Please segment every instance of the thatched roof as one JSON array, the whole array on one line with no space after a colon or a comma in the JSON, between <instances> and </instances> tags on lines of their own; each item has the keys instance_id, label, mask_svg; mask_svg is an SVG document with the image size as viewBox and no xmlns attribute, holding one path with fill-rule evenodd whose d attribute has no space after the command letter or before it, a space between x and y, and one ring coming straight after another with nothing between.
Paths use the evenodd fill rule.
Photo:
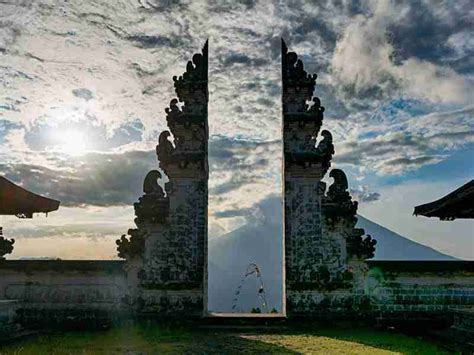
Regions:
<instances>
[{"instance_id":1,"label":"thatched roof","mask_svg":"<svg viewBox=\"0 0 474 355\"><path fill-rule=\"evenodd\" d=\"M25 218L31 218L34 213L46 213L57 210L59 207L60 202L59 201L44 197L31 192L11 182L5 178L0 176L0 215L14 215Z\"/></svg>"},{"instance_id":2,"label":"thatched roof","mask_svg":"<svg viewBox=\"0 0 474 355\"><path fill-rule=\"evenodd\" d=\"M443 220L453 220L457 218L474 218L474 179L449 194L435 201L414 207L414 215L422 215L428 217L437 217Z\"/></svg>"}]
</instances>

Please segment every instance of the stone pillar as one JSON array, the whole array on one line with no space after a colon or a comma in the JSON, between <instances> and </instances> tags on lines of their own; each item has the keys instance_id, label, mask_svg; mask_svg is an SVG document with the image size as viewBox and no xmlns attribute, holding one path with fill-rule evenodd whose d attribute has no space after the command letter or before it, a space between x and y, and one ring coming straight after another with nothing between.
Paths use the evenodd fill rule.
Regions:
<instances>
[{"instance_id":1,"label":"stone pillar","mask_svg":"<svg viewBox=\"0 0 474 355\"><path fill-rule=\"evenodd\" d=\"M351 243L359 245L362 240L363 230L355 229L357 202L352 202L348 192L344 172L335 168L330 175L335 181L325 196L326 185L322 180L330 167L334 149L331 133L326 130L320 131L322 125L324 109L318 97L313 96L317 76L305 72L303 63L294 52L290 52L282 39L282 65L283 151L284 211L286 306L288 316L314 316L330 311L335 298L333 291L340 294L353 286L350 276ZM320 133L321 139L317 140Z\"/></svg>"},{"instance_id":2,"label":"stone pillar","mask_svg":"<svg viewBox=\"0 0 474 355\"><path fill-rule=\"evenodd\" d=\"M166 174L169 180L163 192L156 182L160 173L155 171L150 179L152 186L148 190L159 188L160 192L154 194L145 192L139 203L135 204L137 230L133 231L142 238L143 248L140 253L141 268L138 272L139 286L137 301L139 312L154 315L197 317L202 315L207 305L207 221L208 199L208 123L207 119L208 107L208 46L207 41L201 53L193 55L192 61L188 62L185 73L179 77L173 77L177 98L172 99L166 113L169 130L161 132L156 150L160 169ZM174 145L170 140L172 134Z\"/></svg>"}]
</instances>

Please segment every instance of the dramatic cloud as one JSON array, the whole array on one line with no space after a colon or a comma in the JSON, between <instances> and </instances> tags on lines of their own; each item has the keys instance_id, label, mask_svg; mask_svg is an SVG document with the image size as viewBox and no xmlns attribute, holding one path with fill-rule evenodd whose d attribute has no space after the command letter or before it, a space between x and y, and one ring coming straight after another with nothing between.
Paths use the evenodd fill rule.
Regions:
<instances>
[{"instance_id":1,"label":"dramatic cloud","mask_svg":"<svg viewBox=\"0 0 474 355\"><path fill-rule=\"evenodd\" d=\"M440 66L416 57L406 57L410 50L406 51L397 64L395 60L395 50L390 40L389 26L396 27L407 15L411 13L412 9L410 5L396 5L388 0L372 2L370 8L371 12L366 15L360 15L351 20L336 48L332 61L332 69L338 81L360 95L376 90L379 96L386 96L394 93L397 89L420 98L426 98L435 102L458 102L463 103L469 101L472 97L464 78L449 67ZM433 21L438 20L433 14ZM432 37L437 37L435 32ZM414 26L418 22L413 22Z\"/></svg>"},{"instance_id":2,"label":"dramatic cloud","mask_svg":"<svg viewBox=\"0 0 474 355\"><path fill-rule=\"evenodd\" d=\"M156 169L156 155L152 152L131 151L123 154L101 154L97 153L71 158L62 162L62 169L52 169L39 165L17 164L0 164L0 173L15 182L37 193L46 195L61 201L62 206L79 206L92 205L101 206L132 205L142 193L143 180L147 172L152 169Z\"/></svg>"}]
</instances>

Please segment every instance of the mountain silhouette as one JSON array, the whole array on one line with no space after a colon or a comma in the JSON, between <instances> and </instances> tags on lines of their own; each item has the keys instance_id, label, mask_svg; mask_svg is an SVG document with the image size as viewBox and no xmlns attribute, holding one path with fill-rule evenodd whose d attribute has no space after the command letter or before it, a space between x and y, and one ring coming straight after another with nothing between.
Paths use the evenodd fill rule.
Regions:
<instances>
[{"instance_id":1,"label":"mountain silhouette","mask_svg":"<svg viewBox=\"0 0 474 355\"><path fill-rule=\"evenodd\" d=\"M456 258L442 253L430 247L420 244L398 234L374 222L369 220L359 214L357 226L365 229L366 234L369 234L377 240L376 251L373 260L457 260Z\"/></svg>"}]
</instances>

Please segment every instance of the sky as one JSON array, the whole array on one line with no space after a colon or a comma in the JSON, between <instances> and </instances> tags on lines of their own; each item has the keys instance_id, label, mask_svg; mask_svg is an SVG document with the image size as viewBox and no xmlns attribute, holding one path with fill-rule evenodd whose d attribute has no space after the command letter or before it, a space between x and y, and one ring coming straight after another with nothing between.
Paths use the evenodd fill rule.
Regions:
<instances>
[{"instance_id":1,"label":"sky","mask_svg":"<svg viewBox=\"0 0 474 355\"><path fill-rule=\"evenodd\" d=\"M323 128L332 131L336 151L332 165L347 172L351 193L359 202L359 214L408 238L459 258L474 259L474 221L445 222L412 215L414 206L440 198L474 177L474 39L472 21L474 10L468 1L269 1L214 1L130 0L98 1L8 0L0 2L0 174L30 190L62 201L59 211L27 221L0 215L5 234L16 239L15 250L10 258L33 257L59 257L65 259L116 259L115 240L133 226L133 203L140 197L143 177L158 165L154 151L159 133L166 128L164 109L174 96L172 76L182 74L187 62L209 37L209 165L209 238L218 238L260 217L259 203L281 193L281 110L280 37L304 60L306 71L319 74L315 93L326 107Z\"/></svg>"}]
</instances>

